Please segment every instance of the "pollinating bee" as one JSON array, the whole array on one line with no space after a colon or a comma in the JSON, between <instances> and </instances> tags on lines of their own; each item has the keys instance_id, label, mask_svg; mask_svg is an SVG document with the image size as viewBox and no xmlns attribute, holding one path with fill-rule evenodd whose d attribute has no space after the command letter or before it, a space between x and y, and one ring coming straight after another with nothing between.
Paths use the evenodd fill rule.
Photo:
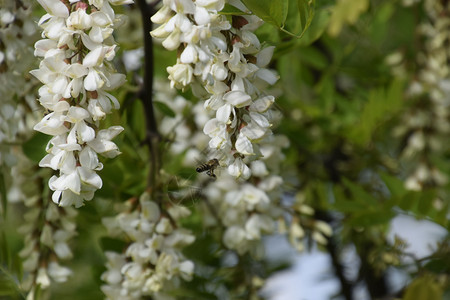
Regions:
<instances>
[{"instance_id":1,"label":"pollinating bee","mask_svg":"<svg viewBox=\"0 0 450 300\"><path fill-rule=\"evenodd\" d=\"M206 174L211 177L216 178L216 174L215 176L214 171L218 166L220 166L218 159L215 158L208 161L208 162L201 165L196 168L196 171L199 173L205 172L206 170Z\"/></svg>"}]
</instances>

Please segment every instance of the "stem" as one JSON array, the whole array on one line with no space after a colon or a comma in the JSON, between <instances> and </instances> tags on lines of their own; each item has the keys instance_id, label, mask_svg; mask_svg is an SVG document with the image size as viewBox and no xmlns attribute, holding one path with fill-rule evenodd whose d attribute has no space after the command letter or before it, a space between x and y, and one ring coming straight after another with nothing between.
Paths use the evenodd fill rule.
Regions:
<instances>
[{"instance_id":1,"label":"stem","mask_svg":"<svg viewBox=\"0 0 450 300\"><path fill-rule=\"evenodd\" d=\"M341 285L341 291L343 295L346 300L353 300L353 293L354 285L344 276L345 269L341 262L339 257L340 255L340 251L336 236L334 233L328 240L326 247L329 253L336 277L337 277ZM316 218L324 221L329 224L333 222L333 217L329 214L324 211L316 211Z\"/></svg>"},{"instance_id":2,"label":"stem","mask_svg":"<svg viewBox=\"0 0 450 300\"><path fill-rule=\"evenodd\" d=\"M151 163L148 178L147 186L153 191L155 186L156 174L160 168L160 163L158 145L160 138L157 127L153 104L153 88L154 66L153 43L152 38L149 32L152 30L152 26L151 17L155 11L154 7L160 1L156 1L150 4L147 4L146 0L137 0L137 3L140 9L143 25L143 29L144 49L145 53L144 58L144 84L140 92L140 97L143 103L146 123L146 132L145 143L147 143L149 148Z\"/></svg>"}]
</instances>

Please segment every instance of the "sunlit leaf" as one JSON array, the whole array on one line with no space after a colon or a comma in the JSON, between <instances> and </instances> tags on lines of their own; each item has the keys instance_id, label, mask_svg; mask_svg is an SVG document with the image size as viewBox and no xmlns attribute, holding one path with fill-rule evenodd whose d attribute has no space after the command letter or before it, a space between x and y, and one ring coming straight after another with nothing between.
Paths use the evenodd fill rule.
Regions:
<instances>
[{"instance_id":1,"label":"sunlit leaf","mask_svg":"<svg viewBox=\"0 0 450 300\"><path fill-rule=\"evenodd\" d=\"M354 24L357 20L361 14L367 10L369 6L369 0L338 0L337 3L333 9L330 21L328 28L328 34L333 37L337 36L341 31L344 24Z\"/></svg>"},{"instance_id":2,"label":"sunlit leaf","mask_svg":"<svg viewBox=\"0 0 450 300\"><path fill-rule=\"evenodd\" d=\"M430 276L424 276L415 279L406 289L406 291L402 299L405 300L416 300L443 299L443 291L441 286Z\"/></svg>"},{"instance_id":3,"label":"sunlit leaf","mask_svg":"<svg viewBox=\"0 0 450 300\"><path fill-rule=\"evenodd\" d=\"M246 7L250 10L256 15L266 22L278 27L279 28L283 27L287 16L288 6L288 0L281 0L277 1L269 0L245 0L241 1L246 5Z\"/></svg>"}]
</instances>

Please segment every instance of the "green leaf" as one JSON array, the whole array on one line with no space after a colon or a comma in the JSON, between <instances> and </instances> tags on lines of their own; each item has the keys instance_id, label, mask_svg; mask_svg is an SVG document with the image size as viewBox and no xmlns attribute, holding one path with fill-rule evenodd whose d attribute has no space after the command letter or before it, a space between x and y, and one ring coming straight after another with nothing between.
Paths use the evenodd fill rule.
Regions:
<instances>
[{"instance_id":1,"label":"green leaf","mask_svg":"<svg viewBox=\"0 0 450 300\"><path fill-rule=\"evenodd\" d=\"M348 225L355 226L369 227L378 225L387 224L395 215L394 211L384 210L379 210L375 211L364 211L357 213L350 218Z\"/></svg>"},{"instance_id":2,"label":"green leaf","mask_svg":"<svg viewBox=\"0 0 450 300\"><path fill-rule=\"evenodd\" d=\"M11 250L8 243L7 237L4 231L0 232L1 239L0 240L0 263L7 266L9 268L10 268L12 264L11 255Z\"/></svg>"},{"instance_id":3,"label":"green leaf","mask_svg":"<svg viewBox=\"0 0 450 300\"><path fill-rule=\"evenodd\" d=\"M380 172L379 174L388 188L392 196L392 197L399 198L403 197L407 192L407 191L404 186L404 182L398 178L396 177L383 172Z\"/></svg>"},{"instance_id":4,"label":"green leaf","mask_svg":"<svg viewBox=\"0 0 450 300\"><path fill-rule=\"evenodd\" d=\"M406 291L404 295L403 300L418 300L439 299L443 299L443 290L441 286L430 276L424 276L415 279L406 289Z\"/></svg>"},{"instance_id":5,"label":"green leaf","mask_svg":"<svg viewBox=\"0 0 450 300\"><path fill-rule=\"evenodd\" d=\"M260 18L266 22L280 28L284 26L286 20L288 9L288 0L280 0L276 1L270 0L243 0L243 2L247 8Z\"/></svg>"},{"instance_id":6,"label":"green leaf","mask_svg":"<svg viewBox=\"0 0 450 300\"><path fill-rule=\"evenodd\" d=\"M362 109L359 120L357 122L348 133L347 136L351 141L359 145L363 146L369 143L374 132L381 123L394 114L402 107L402 101L403 83L397 80L392 82L387 91L383 88L370 91L369 98Z\"/></svg>"},{"instance_id":7,"label":"green leaf","mask_svg":"<svg viewBox=\"0 0 450 300\"><path fill-rule=\"evenodd\" d=\"M39 163L39 162L46 154L45 148L47 144L51 137L51 136L38 132L36 132L31 138L22 145L22 148L24 153L28 158L34 162Z\"/></svg>"},{"instance_id":8,"label":"green leaf","mask_svg":"<svg viewBox=\"0 0 450 300\"><path fill-rule=\"evenodd\" d=\"M5 177L3 173L3 172L0 171L0 197L2 209L3 214L6 215L7 213L7 197L6 186Z\"/></svg>"},{"instance_id":9,"label":"green leaf","mask_svg":"<svg viewBox=\"0 0 450 300\"><path fill-rule=\"evenodd\" d=\"M167 105L165 103L157 101L153 101L154 106L162 113L167 116L172 117L172 118L176 116L175 112Z\"/></svg>"},{"instance_id":10,"label":"green leaf","mask_svg":"<svg viewBox=\"0 0 450 300\"><path fill-rule=\"evenodd\" d=\"M358 19L360 15L368 9L369 5L369 0L338 0L333 10L328 29L328 34L333 37L336 37L340 32L342 28L345 23L350 24L354 24Z\"/></svg>"},{"instance_id":11,"label":"green leaf","mask_svg":"<svg viewBox=\"0 0 450 300\"><path fill-rule=\"evenodd\" d=\"M1 276L4 274L0 274L0 290L0 296L11 296L15 294L16 294L14 287L14 286L11 282L8 277L4 276ZM12 299L10 298L2 298L5 299Z\"/></svg>"},{"instance_id":12,"label":"green leaf","mask_svg":"<svg viewBox=\"0 0 450 300\"><path fill-rule=\"evenodd\" d=\"M349 189L352 195L356 202L365 203L366 206L376 208L378 203L376 199L370 194L361 186L356 184L349 180L345 178L343 178L344 187L345 186Z\"/></svg>"},{"instance_id":13,"label":"green leaf","mask_svg":"<svg viewBox=\"0 0 450 300\"><path fill-rule=\"evenodd\" d=\"M230 5L231 4L226 3L224 7L219 13L219 14L226 15L247 15L250 13L244 12L234 6Z\"/></svg>"},{"instance_id":14,"label":"green leaf","mask_svg":"<svg viewBox=\"0 0 450 300\"><path fill-rule=\"evenodd\" d=\"M429 192L421 192L418 204L418 214L424 216L429 215L431 210L433 206L433 202L436 196L436 192L432 190Z\"/></svg>"},{"instance_id":15,"label":"green leaf","mask_svg":"<svg viewBox=\"0 0 450 300\"><path fill-rule=\"evenodd\" d=\"M309 26L302 34L302 38L298 41L298 45L305 47L311 44L315 41L321 37L328 25L330 17L330 12L326 10L318 10L314 13L314 17Z\"/></svg>"},{"instance_id":16,"label":"green leaf","mask_svg":"<svg viewBox=\"0 0 450 300\"><path fill-rule=\"evenodd\" d=\"M119 253L120 253L124 250L127 245L127 243L125 241L118 239L107 237L103 237L101 238L100 239L100 246L103 251L113 251Z\"/></svg>"},{"instance_id":17,"label":"green leaf","mask_svg":"<svg viewBox=\"0 0 450 300\"><path fill-rule=\"evenodd\" d=\"M430 211L432 208L432 203L436 196L436 190L430 189L429 190L415 191L409 191L403 196L398 205L402 209L406 211L410 211L417 215L422 217L429 215Z\"/></svg>"},{"instance_id":18,"label":"green leaf","mask_svg":"<svg viewBox=\"0 0 450 300\"><path fill-rule=\"evenodd\" d=\"M300 22L300 31L301 29L300 37L302 37L311 24L314 16L315 11L314 10L315 0L299 0L297 1L299 14Z\"/></svg>"}]
</instances>

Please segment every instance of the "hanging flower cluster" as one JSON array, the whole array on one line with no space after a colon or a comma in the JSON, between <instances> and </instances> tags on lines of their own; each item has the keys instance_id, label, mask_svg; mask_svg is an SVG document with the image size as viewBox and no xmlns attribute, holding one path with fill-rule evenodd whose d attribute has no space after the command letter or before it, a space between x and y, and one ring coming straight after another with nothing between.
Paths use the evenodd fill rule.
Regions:
<instances>
[{"instance_id":1,"label":"hanging flower cluster","mask_svg":"<svg viewBox=\"0 0 450 300\"><path fill-rule=\"evenodd\" d=\"M34 196L33 198L25 203L29 209L24 216L26 224L20 227L19 231L25 235L25 247L20 251L19 255L24 259L23 264L24 271L28 273L23 285L25 290L29 291L30 295L34 294L38 285L42 290L48 288L52 282L66 282L73 272L68 268L60 265L59 260L66 260L71 259L73 255L68 243L76 234L76 228L75 219L77 212L72 207L58 207Z\"/></svg>"},{"instance_id":2,"label":"hanging flower cluster","mask_svg":"<svg viewBox=\"0 0 450 300\"><path fill-rule=\"evenodd\" d=\"M208 176L199 176L195 182L191 182L181 179L176 181L179 189L173 192L172 199L176 204L189 203L196 192L208 198L203 203L207 201L210 205L203 205L206 226L216 227L223 227L224 231L222 239L224 245L229 249L235 250L241 255L250 252L254 254L261 253L261 240L263 235L274 233L277 229L276 222L283 218L285 211L280 204L283 180L279 174L280 170L280 164L284 157L281 149L288 146L289 142L284 136L270 135L260 142L260 147L263 157L250 163L251 176L248 181L240 182L236 181L234 177L224 173L219 167L216 171L218 175L215 181L207 183ZM200 131L209 120L209 116L202 103L198 103L194 105L183 97L174 95L174 91L160 81L156 81L155 88L155 99L168 105L176 114L175 118L165 117L160 121L162 133L171 136L172 143L170 149L175 156L186 152L184 161L185 165L195 169L194 162L205 158L201 158L202 147L208 147L208 138ZM184 111L192 111L193 115L183 118L182 116Z\"/></svg>"},{"instance_id":3,"label":"hanging flower cluster","mask_svg":"<svg viewBox=\"0 0 450 300\"><path fill-rule=\"evenodd\" d=\"M232 16L232 23L224 16L217 13L224 8L225 0L207 1L186 1L165 0L162 7L152 18L153 22L161 25L150 33L153 37L163 39L162 44L168 50L178 49L179 56L175 65L167 69L173 87L182 88L190 85L195 95L200 96L206 99L204 106L208 109L215 111L215 116L205 124L203 130L210 138L209 147L220 151L225 157L220 161L228 167L228 171L233 177L248 179L252 173L247 164L262 157L259 145L260 141L271 133L271 116L270 109L274 101L274 97L263 92L267 85L276 83L278 77L273 71L266 69L272 56L274 47L263 48L253 31L263 22L255 16ZM240 1L232 1L242 11L247 11Z\"/></svg>"},{"instance_id":4,"label":"hanging flower cluster","mask_svg":"<svg viewBox=\"0 0 450 300\"><path fill-rule=\"evenodd\" d=\"M424 48L417 61L419 72L409 86L408 96L418 103L405 113L401 125L396 128L396 134L400 136L408 136L407 143L402 155L407 158L419 158L413 169L409 170L409 174L405 181L406 188L418 191L428 187L441 186L448 182L448 177L430 160L430 155L444 151L448 148L444 141L450 132L450 125L448 107L450 99L450 54L448 50L450 46L450 21L449 17L450 5L438 1L427 0L422 3L429 20L419 26L419 33L424 40ZM398 58L394 62L399 63L403 59L397 54ZM399 66L394 65L395 70L402 70ZM402 75L407 71L401 71Z\"/></svg>"},{"instance_id":5,"label":"hanging flower cluster","mask_svg":"<svg viewBox=\"0 0 450 300\"><path fill-rule=\"evenodd\" d=\"M29 71L37 65L33 56L33 44L38 39L36 22L31 15L32 9L31 1L27 0L2 2L0 9L0 93L1 97L0 106L0 165L12 166L16 160L11 150L10 146L29 137L32 131L32 127L38 120L36 114L30 113L30 111L38 111L33 93L37 82L33 77L29 75Z\"/></svg>"},{"instance_id":6,"label":"hanging flower cluster","mask_svg":"<svg viewBox=\"0 0 450 300\"><path fill-rule=\"evenodd\" d=\"M151 201L149 193L143 193L139 199L139 203L127 203L135 206L128 212L124 212L112 218L105 218L104 222L111 235L119 236L124 235L130 242L123 254L112 252L107 252L107 269L100 278L108 284L102 286L102 290L106 295L108 299L140 299L144 296L159 295L164 294L165 288L173 287L179 284L180 278L184 280L191 280L194 268L193 262L184 258L181 250L194 241L194 237L189 231L177 226L177 221L189 215L190 211L186 208L178 206L170 207L164 214L155 202Z\"/></svg>"},{"instance_id":7,"label":"hanging flower cluster","mask_svg":"<svg viewBox=\"0 0 450 300\"><path fill-rule=\"evenodd\" d=\"M66 282L73 273L70 269L61 265L59 262L72 259L73 255L69 245L70 241L76 234L76 226L75 219L78 211L71 207L59 207L55 205L49 200L42 197L42 191L38 184L30 183L29 179L36 175L36 169L30 169L30 164L25 158L21 158L18 164L12 168L11 173L14 179L12 188L9 190L8 199L15 202L21 201L27 209L23 217L23 224L18 228L18 232L24 235L24 247L18 254L23 260L23 270L25 274L22 283L23 289L29 293L27 299L33 299L34 295L38 289L44 290L49 288L52 282Z\"/></svg>"},{"instance_id":8,"label":"hanging flower cluster","mask_svg":"<svg viewBox=\"0 0 450 300\"><path fill-rule=\"evenodd\" d=\"M118 20L110 4L130 4L133 0L109 0L89 1L90 5L82 1L38 0L48 13L40 19L39 24L43 29L43 39L35 44L35 56L43 58L38 69L30 72L44 84L39 90L39 102L49 112L33 129L53 136L47 147L48 155L44 157L40 163L40 167L48 167L59 171L59 176L53 176L48 183L53 192L52 200L62 206L74 205L78 207L82 205L84 200L92 200L95 191L102 187L102 180L96 172L103 168L98 158L98 153L108 157L113 157L119 154L118 148L111 140L124 129L118 125L105 130L98 130L99 122L113 109L120 108L116 98L107 91L115 89L124 83L126 76L117 73L110 62L115 57L116 45L112 35L114 26Z\"/></svg>"}]
</instances>

